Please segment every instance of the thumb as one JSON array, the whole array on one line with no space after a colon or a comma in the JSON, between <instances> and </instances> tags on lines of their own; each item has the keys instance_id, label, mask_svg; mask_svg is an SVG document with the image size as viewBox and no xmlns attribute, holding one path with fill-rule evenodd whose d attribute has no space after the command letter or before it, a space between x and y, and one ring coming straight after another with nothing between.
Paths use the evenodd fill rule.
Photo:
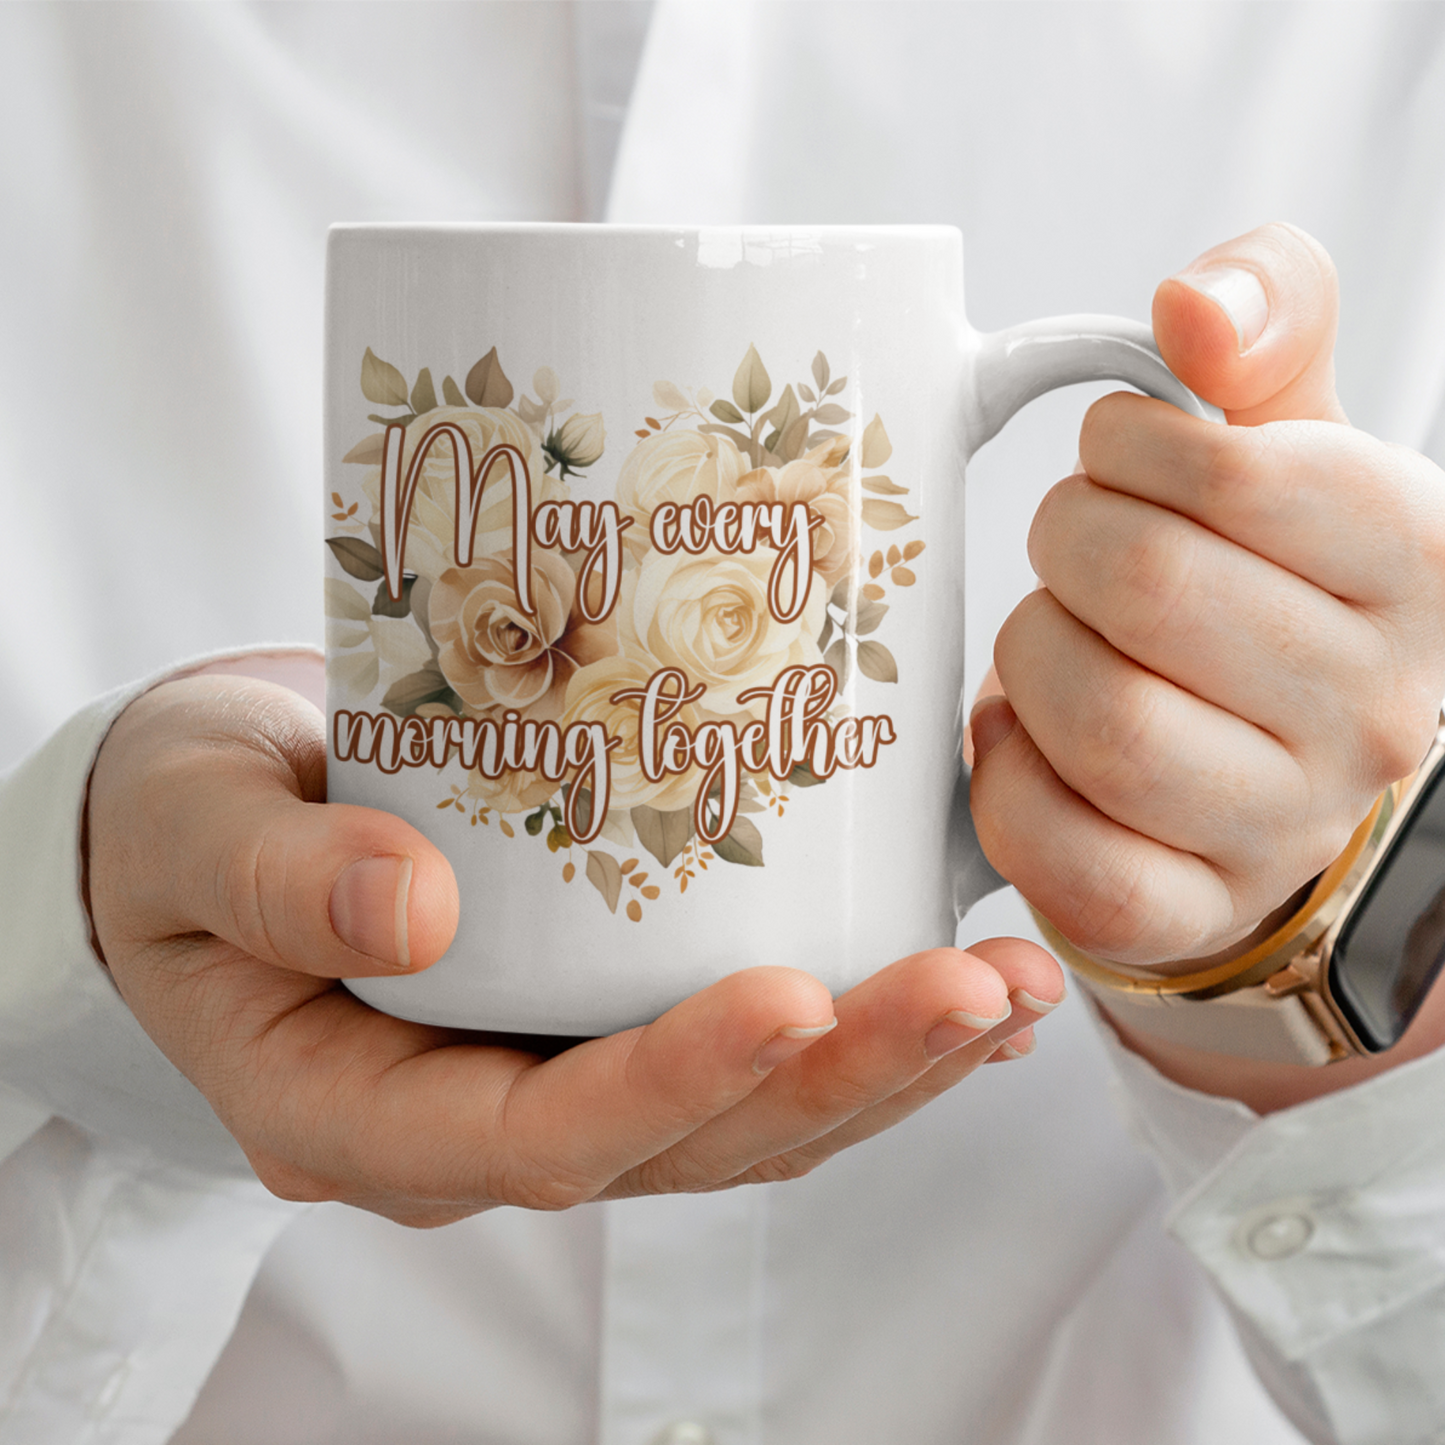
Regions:
<instances>
[{"instance_id":1,"label":"thumb","mask_svg":"<svg viewBox=\"0 0 1445 1445\"><path fill-rule=\"evenodd\" d=\"M113 966L116 948L209 933L265 963L327 978L393 973L428 966L443 954L455 931L459 897L447 859L413 827L388 813L319 801L325 756L320 716L310 704L283 687L238 677L195 676L162 685L131 704L112 727L95 765L89 803L89 893L98 939Z\"/></svg>"},{"instance_id":2,"label":"thumb","mask_svg":"<svg viewBox=\"0 0 1445 1445\"><path fill-rule=\"evenodd\" d=\"M1335 393L1333 352L1338 310L1336 269L1324 248L1305 232L1283 223L1271 223L1209 250L1157 289L1153 305L1153 329L1164 360L1184 384L1223 409L1231 425L1254 425L1286 418L1347 421Z\"/></svg>"}]
</instances>

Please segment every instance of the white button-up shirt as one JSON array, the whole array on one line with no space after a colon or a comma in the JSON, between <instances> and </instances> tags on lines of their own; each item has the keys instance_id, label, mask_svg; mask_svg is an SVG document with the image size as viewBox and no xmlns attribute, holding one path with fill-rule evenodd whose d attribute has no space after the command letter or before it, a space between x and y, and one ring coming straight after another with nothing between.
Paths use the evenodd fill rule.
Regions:
<instances>
[{"instance_id":1,"label":"white button-up shirt","mask_svg":"<svg viewBox=\"0 0 1445 1445\"><path fill-rule=\"evenodd\" d=\"M985 329L1060 310L1146 314L1153 285L1206 246L1277 215L1321 236L1341 268L1340 392L1357 425L1445 457L1445 12L1435 7L662 4L646 5L7 7L0 11L0 180L7 216L0 234L0 492L6 514L3 756L49 741L0 783L0 1443L244 1445L576 1445L890 1445L899 1440L1010 1445L1339 1441L1362 1445L1445 1439L1445 1058L1435 1056L1270 1119L1170 1084L1095 1028L1077 999L1041 1025L1037 1056L979 1074L913 1119L789 1185L586 1207L555 1217L505 1210L423 1234L335 1205L302 1210L266 1196L201 1099L148 1042L92 955L78 888L78 817L93 750L131 688L84 709L85 699L199 652L269 637L318 638L320 287L324 225L339 218L954 222L965 231L971 318ZM981 675L997 624L1030 583L1022 537L1037 496L1071 465L1080 399L1038 402L970 467L969 675ZM1007 893L966 919L961 940L1028 927Z\"/></svg>"}]
</instances>

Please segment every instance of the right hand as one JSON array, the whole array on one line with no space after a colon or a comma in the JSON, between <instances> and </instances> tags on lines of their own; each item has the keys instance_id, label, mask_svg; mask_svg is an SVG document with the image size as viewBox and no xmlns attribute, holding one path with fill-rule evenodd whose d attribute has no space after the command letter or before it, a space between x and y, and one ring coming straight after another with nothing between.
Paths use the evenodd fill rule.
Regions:
<instances>
[{"instance_id":1,"label":"right hand","mask_svg":"<svg viewBox=\"0 0 1445 1445\"><path fill-rule=\"evenodd\" d=\"M457 886L444 856L411 827L389 814L324 802L325 758L321 714L298 694L263 681L200 675L164 684L134 701L111 728L92 773L88 818L89 898L97 941L122 995L157 1045L203 1093L269 1188L284 1198L345 1201L411 1225L439 1225L503 1203L550 1210L597 1198L704 1189L802 1175L837 1151L894 1124L1013 1042L1005 1058L1032 1047L1031 1024L1063 996L1061 970L1042 949L1017 939L990 940L971 952L940 948L893 964L835 1001L817 979L787 968L752 968L723 979L648 1025L546 1056L477 1035L401 1021L367 1008L336 980L419 970L442 956L457 925Z\"/></svg>"}]
</instances>

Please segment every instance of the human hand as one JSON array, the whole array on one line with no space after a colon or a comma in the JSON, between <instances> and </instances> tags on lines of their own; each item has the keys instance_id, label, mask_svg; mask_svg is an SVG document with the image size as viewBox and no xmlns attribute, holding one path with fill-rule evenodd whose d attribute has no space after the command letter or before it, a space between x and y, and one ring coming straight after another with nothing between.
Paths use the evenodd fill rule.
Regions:
<instances>
[{"instance_id":1,"label":"human hand","mask_svg":"<svg viewBox=\"0 0 1445 1445\"><path fill-rule=\"evenodd\" d=\"M413 1225L439 1225L503 1203L551 1210L595 1198L705 1189L803 1174L835 1152L897 1122L990 1058L1029 1051L1032 1023L1063 996L1059 968L1045 952L1020 940L991 940L970 953L944 948L899 961L835 1001L820 982L794 969L754 968L724 979L647 1026L544 1056L461 1032L404 1022L367 1008L335 980L417 970L435 961L450 943L459 910L455 881L443 855L401 819L362 808L324 804L323 722L315 708L289 689L238 677L197 676L166 683L133 702L113 726L93 769L88 814L89 898L98 942L123 997L158 1046L207 1098L269 1189L289 1199L338 1199Z\"/></svg>"},{"instance_id":2,"label":"human hand","mask_svg":"<svg viewBox=\"0 0 1445 1445\"><path fill-rule=\"evenodd\" d=\"M1424 457L1350 429L1334 392L1335 270L1319 243L1291 228L1273 224L1209 251L1156 292L1153 322L1162 356L1185 384L1226 411L1228 429L1197 421L1160 402L1122 393L1092 406L1080 434L1081 471L1049 492L1030 531L1030 559L1043 585L1008 618L995 645L998 686L974 707L972 809L988 858L1071 941L1089 953L1140 966L1208 955L1242 939L1338 855L1383 788L1417 767L1433 735L1445 686L1445 475Z\"/></svg>"}]
</instances>

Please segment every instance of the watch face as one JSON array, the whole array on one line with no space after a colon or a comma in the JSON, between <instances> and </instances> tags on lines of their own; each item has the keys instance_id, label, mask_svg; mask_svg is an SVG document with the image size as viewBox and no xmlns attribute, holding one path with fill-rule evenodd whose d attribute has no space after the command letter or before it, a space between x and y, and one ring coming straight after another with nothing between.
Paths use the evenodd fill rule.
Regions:
<instances>
[{"instance_id":1,"label":"watch face","mask_svg":"<svg viewBox=\"0 0 1445 1445\"><path fill-rule=\"evenodd\" d=\"M1437 764L1337 939L1330 959L1328 981L1330 993L1365 1046L1376 1051L1390 1047L1399 1039L1425 999L1445 959L1445 769Z\"/></svg>"}]
</instances>

